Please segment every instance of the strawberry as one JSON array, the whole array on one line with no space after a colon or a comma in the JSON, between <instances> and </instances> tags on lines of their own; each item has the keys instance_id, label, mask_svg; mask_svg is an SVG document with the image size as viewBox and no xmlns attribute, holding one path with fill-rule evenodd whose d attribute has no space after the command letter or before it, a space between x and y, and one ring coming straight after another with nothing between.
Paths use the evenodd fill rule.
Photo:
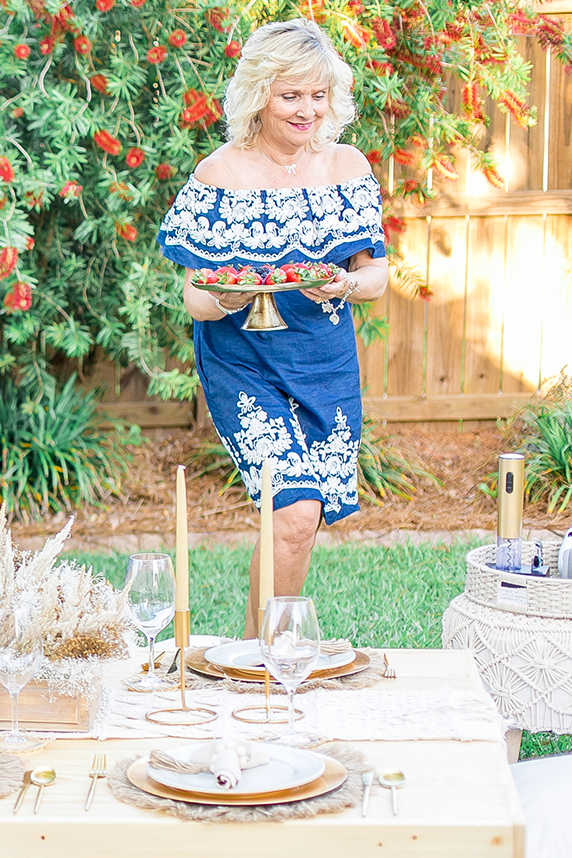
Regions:
<instances>
[{"instance_id":1,"label":"strawberry","mask_svg":"<svg viewBox=\"0 0 572 858\"><path fill-rule=\"evenodd\" d=\"M232 266L223 266L225 267L218 268L215 273L218 275L218 282L222 284L232 285L237 282L238 271Z\"/></svg>"},{"instance_id":2,"label":"strawberry","mask_svg":"<svg viewBox=\"0 0 572 858\"><path fill-rule=\"evenodd\" d=\"M279 268L273 270L268 273L264 279L264 285L270 285L282 283L287 282L287 275L283 269Z\"/></svg>"},{"instance_id":3,"label":"strawberry","mask_svg":"<svg viewBox=\"0 0 572 858\"><path fill-rule=\"evenodd\" d=\"M262 278L251 266L247 266L240 271L235 282L238 284L245 285L260 285L262 282Z\"/></svg>"},{"instance_id":4,"label":"strawberry","mask_svg":"<svg viewBox=\"0 0 572 858\"><path fill-rule=\"evenodd\" d=\"M286 264L281 266L281 270L286 274L286 282L298 282L302 281L302 277L295 266L291 264Z\"/></svg>"},{"instance_id":5,"label":"strawberry","mask_svg":"<svg viewBox=\"0 0 572 858\"><path fill-rule=\"evenodd\" d=\"M216 272L211 269L207 268L202 268L196 272L193 278L193 282L203 285L204 284L213 284L218 283L218 277Z\"/></svg>"}]
</instances>

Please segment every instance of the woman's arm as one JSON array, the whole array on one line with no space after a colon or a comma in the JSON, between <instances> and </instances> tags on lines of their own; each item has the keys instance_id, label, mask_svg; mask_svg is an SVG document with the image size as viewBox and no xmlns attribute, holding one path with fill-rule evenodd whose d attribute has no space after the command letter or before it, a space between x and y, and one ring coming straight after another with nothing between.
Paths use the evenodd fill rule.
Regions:
<instances>
[{"instance_id":1,"label":"woman's arm","mask_svg":"<svg viewBox=\"0 0 572 858\"><path fill-rule=\"evenodd\" d=\"M374 301L383 295L388 283L388 266L386 258L373 258L368 250L361 250L350 259L349 271L340 271L333 281L327 285L302 291L305 296L318 303L322 302L333 297L340 298L346 297L346 301L353 303L361 303Z\"/></svg>"},{"instance_id":2,"label":"woman's arm","mask_svg":"<svg viewBox=\"0 0 572 858\"><path fill-rule=\"evenodd\" d=\"M214 293L196 288L191 281L194 270L187 267L186 271L184 291L184 302L187 310L192 318L198 321L219 320L229 314L220 309L216 302L217 298L220 306L231 313L244 307L252 301L255 293L218 292Z\"/></svg>"}]
</instances>

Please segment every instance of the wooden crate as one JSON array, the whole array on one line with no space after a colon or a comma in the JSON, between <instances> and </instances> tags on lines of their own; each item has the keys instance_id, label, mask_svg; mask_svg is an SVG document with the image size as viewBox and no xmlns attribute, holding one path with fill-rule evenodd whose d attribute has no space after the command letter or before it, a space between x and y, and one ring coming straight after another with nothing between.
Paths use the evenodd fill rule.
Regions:
<instances>
[{"instance_id":1,"label":"wooden crate","mask_svg":"<svg viewBox=\"0 0 572 858\"><path fill-rule=\"evenodd\" d=\"M19 694L19 726L24 729L66 732L89 732L95 719L101 700L102 689L100 682L96 694L91 700L80 694L73 696L49 693L47 681L32 681ZM0 729L8 729L11 723L10 700L9 693L2 688L0 692Z\"/></svg>"}]
</instances>

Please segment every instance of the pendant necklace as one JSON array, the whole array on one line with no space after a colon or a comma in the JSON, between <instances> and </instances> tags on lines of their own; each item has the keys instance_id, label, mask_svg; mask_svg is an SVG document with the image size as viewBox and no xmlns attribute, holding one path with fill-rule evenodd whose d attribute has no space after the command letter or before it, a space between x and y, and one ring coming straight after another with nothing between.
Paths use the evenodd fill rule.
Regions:
<instances>
[{"instance_id":1,"label":"pendant necklace","mask_svg":"<svg viewBox=\"0 0 572 858\"><path fill-rule=\"evenodd\" d=\"M296 163L288 164L282 164L274 159L274 158L267 153L265 151L258 143L257 147L266 158L271 161L275 164L281 167L286 171L288 175L296 175L297 165ZM305 152L301 153L305 155Z\"/></svg>"}]
</instances>

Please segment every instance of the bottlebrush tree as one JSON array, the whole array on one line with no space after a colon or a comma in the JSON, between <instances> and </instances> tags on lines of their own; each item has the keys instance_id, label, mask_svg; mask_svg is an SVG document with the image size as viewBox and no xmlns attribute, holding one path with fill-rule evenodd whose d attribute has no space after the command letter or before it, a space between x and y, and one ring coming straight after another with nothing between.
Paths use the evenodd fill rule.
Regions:
<instances>
[{"instance_id":1,"label":"bottlebrush tree","mask_svg":"<svg viewBox=\"0 0 572 858\"><path fill-rule=\"evenodd\" d=\"M30 397L54 379L62 365L76 364L80 374L99 348L118 364L134 363L150 376L149 392L166 397L191 398L196 387L189 321L182 302L182 272L162 257L154 240L163 214L197 162L225 140L220 101L250 30L267 21L305 15L325 27L354 71L359 120L346 134L376 165L392 155L398 163L418 165L448 179L455 179L453 146L469 148L475 164L494 185L503 182L489 153L478 148L483 124L487 124L485 96L523 127L536 121L525 92L531 69L516 49L515 34L531 34L568 67L572 64L572 42L559 23L517 0L394 0L384 4L367 0L241 0L223 7L204 0L79 0L0 0L0 371L30 387ZM408 178L385 190L389 239L404 226L391 212L391 196L425 199L429 192L423 182ZM448 98L447 82L452 74L462 80L462 109L455 113ZM177 360L182 369L166 369L166 354Z\"/></svg>"}]
</instances>

